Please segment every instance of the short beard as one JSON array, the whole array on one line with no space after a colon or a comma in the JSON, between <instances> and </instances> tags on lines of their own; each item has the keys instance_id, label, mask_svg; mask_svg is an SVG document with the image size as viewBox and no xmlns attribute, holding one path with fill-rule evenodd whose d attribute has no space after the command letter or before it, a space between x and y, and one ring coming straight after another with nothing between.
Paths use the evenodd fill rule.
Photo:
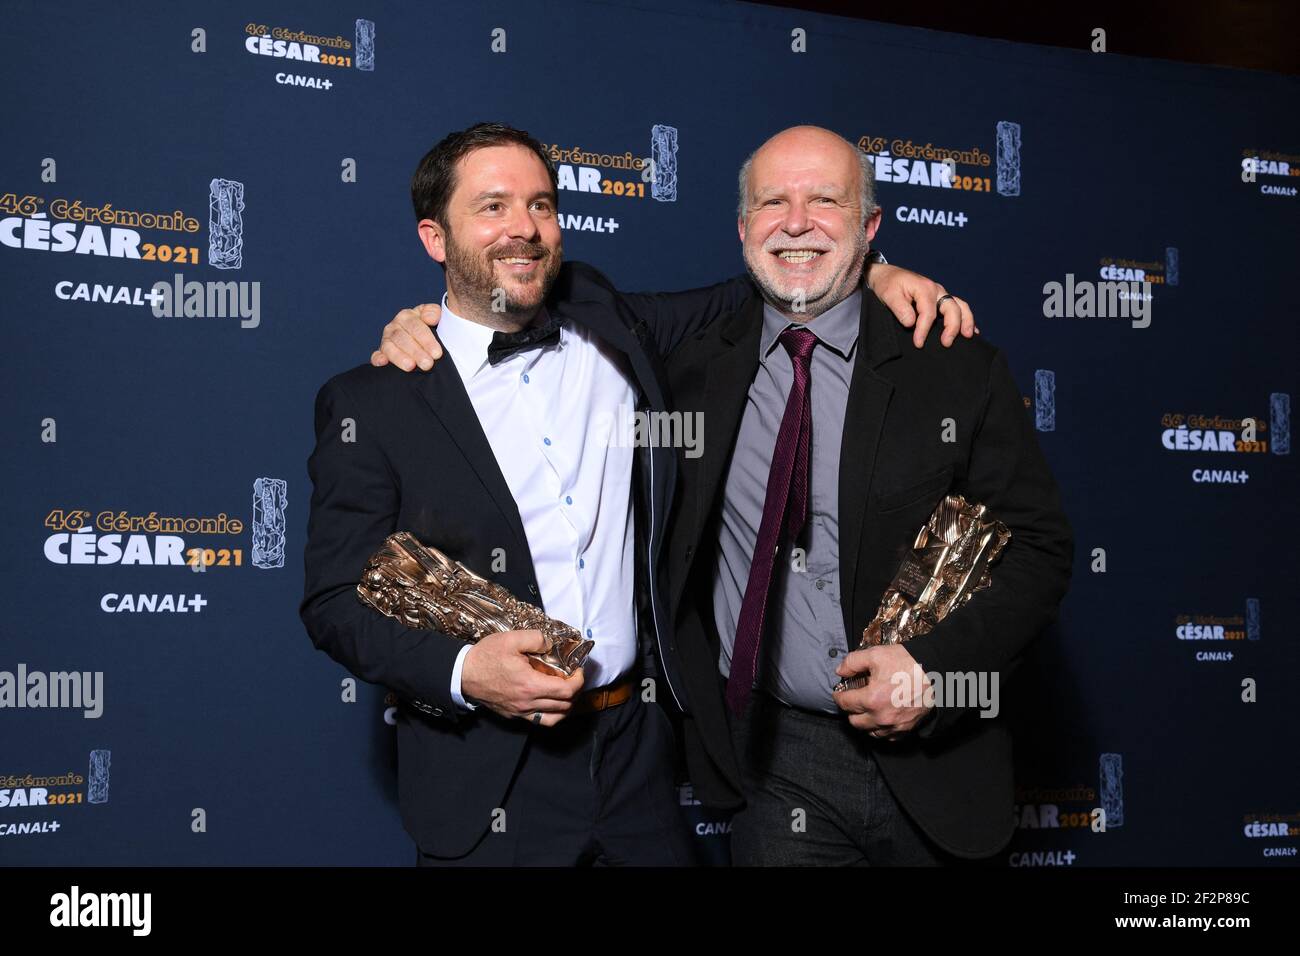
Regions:
<instances>
[{"instance_id":1,"label":"short beard","mask_svg":"<svg viewBox=\"0 0 1300 956\"><path fill-rule=\"evenodd\" d=\"M460 307L475 318L487 319L489 325L508 317L507 324L515 328L526 326L543 302L558 274L562 259L562 247L551 250L539 243L514 243L494 246L486 250L465 248L456 242L449 227L445 232L447 284L455 289ZM519 300L508 288L499 285L493 272L493 261L502 254L525 256L542 255L538 273L523 279L524 284L536 284L540 291L535 300ZM498 288L504 295L498 297Z\"/></svg>"},{"instance_id":2,"label":"short beard","mask_svg":"<svg viewBox=\"0 0 1300 956\"><path fill-rule=\"evenodd\" d=\"M859 225L852 239L853 251L848 272L841 278L830 277L825 289L815 290L806 290L805 309L798 315L811 319L827 311L847 298L861 283L865 261L869 246L864 220ZM747 250L745 257L750 276L759 287L765 300L787 316L793 314L791 307L794 300L776 287L765 272L756 267L756 263L751 261ZM761 257L768 254L760 248L756 254Z\"/></svg>"}]
</instances>

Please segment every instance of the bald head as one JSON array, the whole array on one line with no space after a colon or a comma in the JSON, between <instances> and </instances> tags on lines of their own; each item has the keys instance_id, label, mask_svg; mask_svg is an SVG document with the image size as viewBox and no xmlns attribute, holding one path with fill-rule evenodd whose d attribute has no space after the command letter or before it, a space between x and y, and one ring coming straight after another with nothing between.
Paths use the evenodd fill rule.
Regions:
<instances>
[{"instance_id":1,"label":"bald head","mask_svg":"<svg viewBox=\"0 0 1300 956\"><path fill-rule=\"evenodd\" d=\"M874 194L874 165L870 156L835 132L816 126L802 125L788 128L771 137L747 158L740 169L738 187L738 217L744 220L751 206L751 186L753 169L758 164L761 174L767 175L770 166L787 169L797 164L820 158L838 168L840 172L856 177L858 185L858 201L864 221L872 216L878 208Z\"/></svg>"}]
</instances>

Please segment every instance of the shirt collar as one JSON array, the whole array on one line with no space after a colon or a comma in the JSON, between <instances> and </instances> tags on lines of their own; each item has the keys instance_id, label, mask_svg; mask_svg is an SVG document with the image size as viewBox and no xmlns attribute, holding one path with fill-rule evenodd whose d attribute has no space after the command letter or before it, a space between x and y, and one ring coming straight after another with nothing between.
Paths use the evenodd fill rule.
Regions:
<instances>
[{"instance_id":1,"label":"shirt collar","mask_svg":"<svg viewBox=\"0 0 1300 956\"><path fill-rule=\"evenodd\" d=\"M860 290L854 290L851 295L820 315L806 323L794 323L769 304L764 302L760 357L765 360L777 345L779 334L789 327L804 327L813 332L821 343L845 360L851 359L859 335L862 294Z\"/></svg>"},{"instance_id":2,"label":"shirt collar","mask_svg":"<svg viewBox=\"0 0 1300 956\"><path fill-rule=\"evenodd\" d=\"M487 355L495 330L458 315L448 307L446 292L441 299L441 315L436 327L438 339L449 353L462 378L467 381L489 366ZM534 320L535 325L545 321L546 314L544 305ZM566 341L568 329L561 328L561 346ZM523 353L533 359L540 353ZM511 356L507 362L518 356Z\"/></svg>"},{"instance_id":3,"label":"shirt collar","mask_svg":"<svg viewBox=\"0 0 1300 956\"><path fill-rule=\"evenodd\" d=\"M441 314L436 328L438 338L454 362L462 378L468 381L487 364L487 349L494 333L492 329L459 316L449 308L445 292L441 301Z\"/></svg>"}]
</instances>

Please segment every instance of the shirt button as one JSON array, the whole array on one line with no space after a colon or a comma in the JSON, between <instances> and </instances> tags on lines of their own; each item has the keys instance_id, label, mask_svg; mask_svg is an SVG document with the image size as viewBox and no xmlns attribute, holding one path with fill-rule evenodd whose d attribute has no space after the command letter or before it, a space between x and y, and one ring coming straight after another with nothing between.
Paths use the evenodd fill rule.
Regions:
<instances>
[{"instance_id":1,"label":"shirt button","mask_svg":"<svg viewBox=\"0 0 1300 956\"><path fill-rule=\"evenodd\" d=\"M544 443L546 446L550 446L552 444L550 439L548 437L544 437Z\"/></svg>"},{"instance_id":2,"label":"shirt button","mask_svg":"<svg viewBox=\"0 0 1300 956\"><path fill-rule=\"evenodd\" d=\"M819 578L816 582L816 587L819 591L824 590L825 586L825 581Z\"/></svg>"},{"instance_id":3,"label":"shirt button","mask_svg":"<svg viewBox=\"0 0 1300 956\"><path fill-rule=\"evenodd\" d=\"M830 657L834 658L838 656L838 649L832 648L828 652Z\"/></svg>"},{"instance_id":4,"label":"shirt button","mask_svg":"<svg viewBox=\"0 0 1300 956\"><path fill-rule=\"evenodd\" d=\"M592 637L592 631L589 627L586 631L586 635L589 639L590 638Z\"/></svg>"},{"instance_id":5,"label":"shirt button","mask_svg":"<svg viewBox=\"0 0 1300 956\"><path fill-rule=\"evenodd\" d=\"M578 563L580 569L585 568L585 563L584 559L580 558Z\"/></svg>"},{"instance_id":6,"label":"shirt button","mask_svg":"<svg viewBox=\"0 0 1300 956\"><path fill-rule=\"evenodd\" d=\"M530 380L528 374L524 373L522 377L524 383L527 384L531 381Z\"/></svg>"},{"instance_id":7,"label":"shirt button","mask_svg":"<svg viewBox=\"0 0 1300 956\"><path fill-rule=\"evenodd\" d=\"M565 500L567 504L572 505L573 501L571 496L566 496Z\"/></svg>"}]
</instances>

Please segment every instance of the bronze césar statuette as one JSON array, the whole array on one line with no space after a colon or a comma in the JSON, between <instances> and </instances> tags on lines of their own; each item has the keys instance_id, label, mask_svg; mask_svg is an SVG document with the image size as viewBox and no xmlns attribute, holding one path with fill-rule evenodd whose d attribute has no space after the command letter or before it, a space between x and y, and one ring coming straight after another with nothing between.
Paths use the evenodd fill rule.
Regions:
<instances>
[{"instance_id":1,"label":"bronze c\u00e9sar statuette","mask_svg":"<svg viewBox=\"0 0 1300 956\"><path fill-rule=\"evenodd\" d=\"M575 629L546 615L541 609L517 598L501 585L488 581L433 547L421 544L410 532L398 532L389 536L370 559L356 588L361 601L412 628L436 630L473 643L493 633L532 629L539 630L548 644L544 651L528 654L535 670L566 678L583 665L594 644ZM425 713L434 713L433 706L411 699L411 705Z\"/></svg>"}]
</instances>

